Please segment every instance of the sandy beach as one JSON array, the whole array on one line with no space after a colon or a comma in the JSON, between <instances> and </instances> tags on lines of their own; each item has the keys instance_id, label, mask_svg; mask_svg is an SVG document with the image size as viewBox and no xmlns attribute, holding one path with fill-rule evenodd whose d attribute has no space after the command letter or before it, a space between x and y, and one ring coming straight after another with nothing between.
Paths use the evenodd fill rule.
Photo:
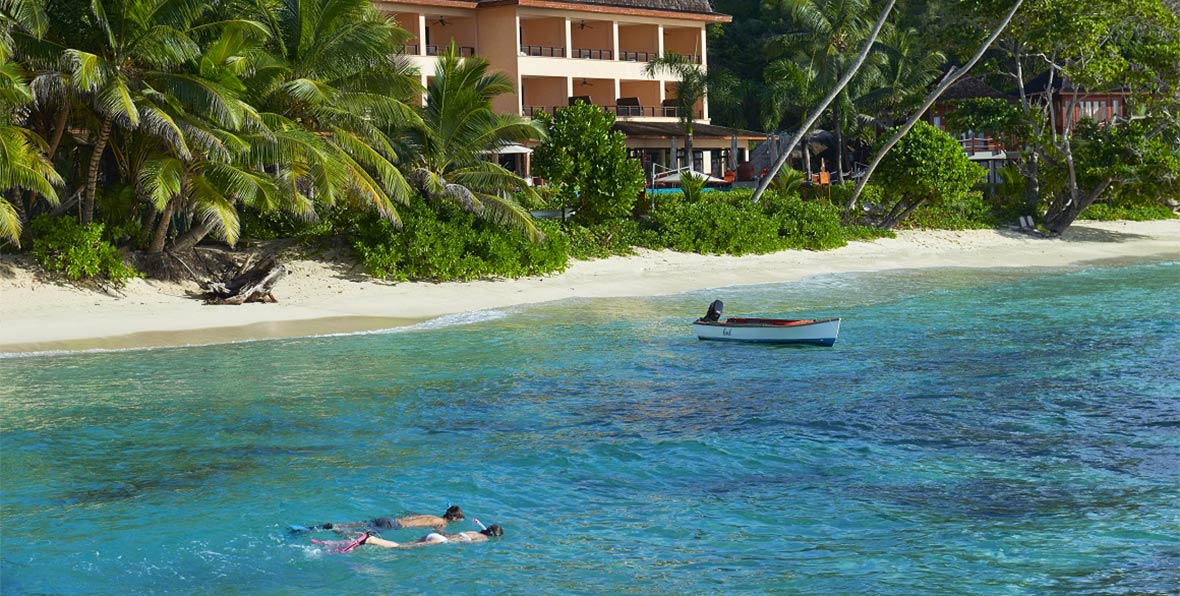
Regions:
<instances>
[{"instance_id":1,"label":"sandy beach","mask_svg":"<svg viewBox=\"0 0 1180 596\"><path fill-rule=\"evenodd\" d=\"M901 231L896 238L854 243L840 249L822 252L794 251L739 257L642 251L636 256L574 262L564 274L520 279L455 283L386 283L369 278L346 264L306 260L287 261L291 273L276 286L279 303L213 307L191 297L197 286L134 279L118 293L106 293L42 279L26 259L0 255L0 353L182 345L371 330L410 324L444 315L579 297L656 296L717 287L789 281L819 274L945 267L986 268L1079 266L1109 259L1180 259L1180 219L1148 222L1078 222L1060 238L1044 239L1009 230L935 231Z\"/></svg>"}]
</instances>

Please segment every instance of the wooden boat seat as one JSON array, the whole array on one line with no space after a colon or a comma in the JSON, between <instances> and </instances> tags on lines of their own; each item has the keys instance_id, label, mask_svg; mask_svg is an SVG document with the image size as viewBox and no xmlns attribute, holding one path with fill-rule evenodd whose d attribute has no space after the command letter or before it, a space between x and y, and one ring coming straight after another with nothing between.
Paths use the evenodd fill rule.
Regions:
<instances>
[{"instance_id":1,"label":"wooden boat seat","mask_svg":"<svg viewBox=\"0 0 1180 596\"><path fill-rule=\"evenodd\" d=\"M794 326L811 324L817 322L815 319L793 320L772 319L754 318L731 318L726 319L725 323L735 325L756 325L765 326L769 325L776 326Z\"/></svg>"}]
</instances>

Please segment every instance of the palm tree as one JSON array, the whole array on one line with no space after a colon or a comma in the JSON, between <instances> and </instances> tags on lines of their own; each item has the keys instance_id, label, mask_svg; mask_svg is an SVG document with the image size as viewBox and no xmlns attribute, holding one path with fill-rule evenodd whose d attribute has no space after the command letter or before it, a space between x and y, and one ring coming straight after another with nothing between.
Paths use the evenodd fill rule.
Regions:
<instances>
[{"instance_id":1,"label":"palm tree","mask_svg":"<svg viewBox=\"0 0 1180 596\"><path fill-rule=\"evenodd\" d=\"M521 197L529 204L540 203L537 194L522 178L485 158L496 149L511 143L545 138L545 133L534 121L515 115L498 114L491 107L492 99L513 89L511 81L502 73L489 71L488 62L480 56L461 58L453 43L441 57L434 77L427 89L426 104L422 113L423 124L410 132L416 155L405 164L418 191L427 199L449 201L490 221L518 228L535 241L543 238L530 215L512 196Z\"/></svg>"},{"instance_id":2,"label":"palm tree","mask_svg":"<svg viewBox=\"0 0 1180 596\"><path fill-rule=\"evenodd\" d=\"M887 0L881 12L876 21L872 26L857 55L848 68L817 107L796 132L782 153L772 166L768 175L759 182L751 201L756 204L760 201L771 181L777 174L804 135L805 131L813 125L820 114L835 100L837 95L843 93L851 79L856 76L862 66L867 59L886 20L896 4L896 0Z\"/></svg>"},{"instance_id":3,"label":"palm tree","mask_svg":"<svg viewBox=\"0 0 1180 596\"><path fill-rule=\"evenodd\" d=\"M115 127L146 133L158 138L179 155L188 156L189 150L183 132L172 116L177 104L199 111L222 126L237 128L242 125L243 112L227 90L198 75L188 73L181 67L199 57L200 49L194 38L194 23L210 7L207 3L179 0L93 0L90 5L92 20L98 34L88 38L94 46L83 48L61 48L63 79L88 102L97 126L90 129L93 148L88 164L83 196L82 221L86 224L93 219L98 176L103 155Z\"/></svg>"},{"instance_id":4,"label":"palm tree","mask_svg":"<svg viewBox=\"0 0 1180 596\"><path fill-rule=\"evenodd\" d=\"M59 202L55 186L63 183L47 157L45 142L31 130L17 125L16 118L32 100L32 95L18 66L10 61L13 51L12 33L17 32L36 37L43 33L46 25L43 8L37 0L0 0L0 239L6 239L18 245L22 227L22 217L17 208L19 200L15 204L9 198L25 191L36 193L55 206Z\"/></svg>"},{"instance_id":5,"label":"palm tree","mask_svg":"<svg viewBox=\"0 0 1180 596\"><path fill-rule=\"evenodd\" d=\"M288 0L277 5L269 0L241 0L234 5L262 22L269 35L268 53L258 55L251 66L253 75L244 81L274 140L254 146L253 158L277 173L280 192L294 202L313 201L330 205L342 200L368 205L395 223L401 224L394 203L407 204L413 192L395 164L399 158L390 131L419 125L422 120L406 100L420 91L416 75L396 53L409 34L376 10L370 0Z\"/></svg>"},{"instance_id":6,"label":"palm tree","mask_svg":"<svg viewBox=\"0 0 1180 596\"><path fill-rule=\"evenodd\" d=\"M674 86L675 102L678 120L685 132L685 147L690 170L693 162L693 140L696 104L708 95L710 88L719 88L732 85L733 81L718 71L707 72L691 58L671 51L649 61L644 67L644 74L649 77L654 77L665 72L675 78Z\"/></svg>"},{"instance_id":7,"label":"palm tree","mask_svg":"<svg viewBox=\"0 0 1180 596\"><path fill-rule=\"evenodd\" d=\"M786 126L797 127L808 120L812 109L822 98L825 91L818 72L809 65L801 65L793 60L779 59L769 63L764 73L765 82L762 88L762 104L764 111L761 116L765 130L779 130ZM806 174L810 177L811 167L810 143L803 142L803 164Z\"/></svg>"},{"instance_id":8,"label":"palm tree","mask_svg":"<svg viewBox=\"0 0 1180 596\"><path fill-rule=\"evenodd\" d=\"M825 88L833 86L850 68L871 29L871 4L869 0L780 0L774 3L779 10L790 14L797 27L796 31L783 35L776 41L779 51L785 54L796 54L796 60L819 73ZM837 146L837 181L843 183L844 138L843 131L844 117L841 108L848 105L847 91L842 90L832 107L833 130Z\"/></svg>"},{"instance_id":9,"label":"palm tree","mask_svg":"<svg viewBox=\"0 0 1180 596\"><path fill-rule=\"evenodd\" d=\"M920 103L924 93L941 72L947 56L937 51L927 53L919 44L917 30L892 28L884 30L878 45L880 57L873 70L871 78L867 77L866 92L856 97L855 103L865 108L881 127L891 127L898 115L908 114Z\"/></svg>"}]
</instances>

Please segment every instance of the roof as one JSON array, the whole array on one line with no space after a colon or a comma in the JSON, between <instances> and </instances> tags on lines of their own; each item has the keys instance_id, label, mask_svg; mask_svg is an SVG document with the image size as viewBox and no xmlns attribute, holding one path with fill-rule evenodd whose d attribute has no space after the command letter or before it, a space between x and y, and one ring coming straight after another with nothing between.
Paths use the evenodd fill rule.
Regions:
<instances>
[{"instance_id":1,"label":"roof","mask_svg":"<svg viewBox=\"0 0 1180 596\"><path fill-rule=\"evenodd\" d=\"M685 136L682 125L677 122L659 122L620 120L615 122L614 129L619 131L630 137L668 138ZM763 140L768 136L764 133L695 122L693 129L694 137L699 138L721 138L730 139L736 134L739 140Z\"/></svg>"},{"instance_id":2,"label":"roof","mask_svg":"<svg viewBox=\"0 0 1180 596\"><path fill-rule=\"evenodd\" d=\"M554 8L577 8L599 12L630 11L680 13L709 17L708 20L729 21L731 17L714 11L709 0L476 0L480 6L510 5L539 6Z\"/></svg>"},{"instance_id":3,"label":"roof","mask_svg":"<svg viewBox=\"0 0 1180 596\"><path fill-rule=\"evenodd\" d=\"M997 90L978 77L964 77L948 87L939 100L956 100L982 98L1007 98L1007 95Z\"/></svg>"},{"instance_id":4,"label":"roof","mask_svg":"<svg viewBox=\"0 0 1180 596\"><path fill-rule=\"evenodd\" d=\"M1052 76L1052 93L1071 93L1075 92L1085 94L1087 90L1065 78L1059 72ZM1047 70L1025 83L1026 92L1032 94L1043 94L1049 89L1051 70ZM1092 91L1088 93L1101 94L1113 93L1122 94L1128 94L1128 88L1121 86L1113 89L1100 91Z\"/></svg>"}]
</instances>

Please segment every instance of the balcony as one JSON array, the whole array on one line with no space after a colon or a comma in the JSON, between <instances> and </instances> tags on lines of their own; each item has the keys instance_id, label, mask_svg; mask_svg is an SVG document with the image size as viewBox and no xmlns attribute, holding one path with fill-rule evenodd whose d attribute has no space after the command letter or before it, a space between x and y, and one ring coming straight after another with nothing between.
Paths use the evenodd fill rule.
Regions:
<instances>
[{"instance_id":1,"label":"balcony","mask_svg":"<svg viewBox=\"0 0 1180 596\"><path fill-rule=\"evenodd\" d=\"M560 47L529 45L522 45L519 53L523 56L548 57L552 57L565 58L565 47Z\"/></svg>"},{"instance_id":2,"label":"balcony","mask_svg":"<svg viewBox=\"0 0 1180 596\"><path fill-rule=\"evenodd\" d=\"M666 118L673 119L678 118L679 110L671 106L643 106L625 102L608 105L599 105L600 108L614 114L620 119L635 118ZM566 107L568 104L553 106L522 106L522 115L529 117L534 117L540 113L553 114L559 109ZM699 111L694 114L694 119L703 119L703 114Z\"/></svg>"}]
</instances>

